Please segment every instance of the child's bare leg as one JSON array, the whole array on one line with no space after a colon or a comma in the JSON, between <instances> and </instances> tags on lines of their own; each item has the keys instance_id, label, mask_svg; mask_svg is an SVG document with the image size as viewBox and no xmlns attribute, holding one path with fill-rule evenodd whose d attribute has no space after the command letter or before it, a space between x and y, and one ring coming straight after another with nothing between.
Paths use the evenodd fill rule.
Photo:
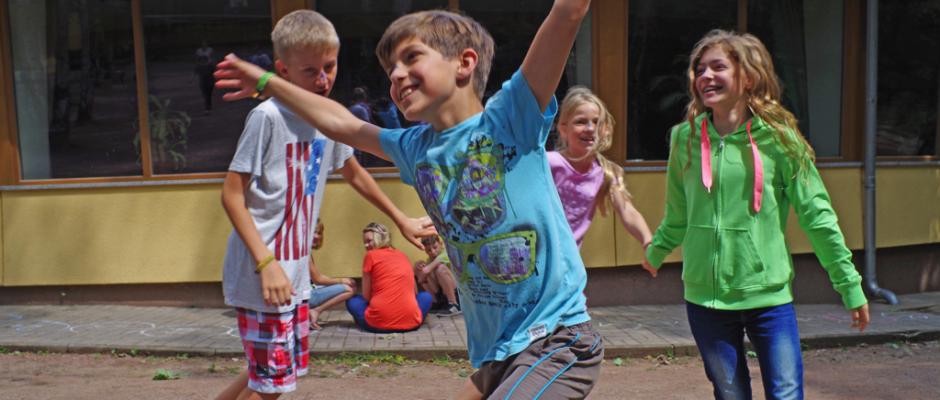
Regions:
<instances>
[{"instance_id":1,"label":"child's bare leg","mask_svg":"<svg viewBox=\"0 0 940 400\"><path fill-rule=\"evenodd\" d=\"M435 269L434 273L437 282L442 290L443 290L449 304L457 304L456 291L457 284L448 268L442 266Z\"/></svg>"},{"instance_id":2,"label":"child's bare leg","mask_svg":"<svg viewBox=\"0 0 940 400\"><path fill-rule=\"evenodd\" d=\"M239 396L238 400L273 400L279 398L280 393L260 393L249 390L247 389Z\"/></svg>"},{"instance_id":3,"label":"child's bare leg","mask_svg":"<svg viewBox=\"0 0 940 400\"><path fill-rule=\"evenodd\" d=\"M244 370L227 388L216 397L216 400L235 400L241 397L243 391L247 390L248 378L248 371Z\"/></svg>"},{"instance_id":4,"label":"child's bare leg","mask_svg":"<svg viewBox=\"0 0 940 400\"><path fill-rule=\"evenodd\" d=\"M482 394L476 387L470 379L466 379L464 384L457 394L455 398L457 400L478 400L482 399Z\"/></svg>"},{"instance_id":5,"label":"child's bare leg","mask_svg":"<svg viewBox=\"0 0 940 400\"><path fill-rule=\"evenodd\" d=\"M353 289L347 285L346 287L346 291L330 299L316 307L309 310L309 316L311 329L315 329L318 330L322 328L317 322L320 314L327 309L339 303L344 302L353 296Z\"/></svg>"}]
</instances>

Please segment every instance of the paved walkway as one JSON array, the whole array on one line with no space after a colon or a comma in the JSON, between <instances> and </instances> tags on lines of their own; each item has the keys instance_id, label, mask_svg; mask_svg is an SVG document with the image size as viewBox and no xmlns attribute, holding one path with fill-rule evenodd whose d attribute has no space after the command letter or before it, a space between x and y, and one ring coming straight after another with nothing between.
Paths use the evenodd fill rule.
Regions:
<instances>
[{"instance_id":1,"label":"paved walkway","mask_svg":"<svg viewBox=\"0 0 940 400\"><path fill-rule=\"evenodd\" d=\"M62 352L78 352L135 351L156 354L175 354L241 356L242 352L233 310L107 305L85 306L0 306L0 348L8 350L38 350ZM851 330L849 314L838 305L797 305L797 313L803 341L814 347L852 344L862 342L873 343L908 339L923 340L940 338L940 292L900 296L900 305L872 304L872 325L863 333ZM402 334L375 334L359 332L345 311L335 310L321 314L322 329L311 334L311 353L317 355L351 352L393 352L416 358L425 358L447 354L454 357L466 357L464 318L431 316L418 331ZM591 311L595 326L605 338L607 357L669 354L696 354L682 305L595 307Z\"/></svg>"}]
</instances>

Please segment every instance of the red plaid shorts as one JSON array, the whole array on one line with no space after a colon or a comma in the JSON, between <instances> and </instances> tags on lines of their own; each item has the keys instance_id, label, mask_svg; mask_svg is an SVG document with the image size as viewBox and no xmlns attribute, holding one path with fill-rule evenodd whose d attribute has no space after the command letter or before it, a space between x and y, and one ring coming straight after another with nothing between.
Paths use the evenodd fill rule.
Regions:
<instances>
[{"instance_id":1,"label":"red plaid shorts","mask_svg":"<svg viewBox=\"0 0 940 400\"><path fill-rule=\"evenodd\" d=\"M309 309L307 301L303 301L292 311L281 313L269 313L241 308L236 308L239 331L248 362L249 389L259 393L283 393L295 390L297 377L307 375L309 359Z\"/></svg>"}]
</instances>

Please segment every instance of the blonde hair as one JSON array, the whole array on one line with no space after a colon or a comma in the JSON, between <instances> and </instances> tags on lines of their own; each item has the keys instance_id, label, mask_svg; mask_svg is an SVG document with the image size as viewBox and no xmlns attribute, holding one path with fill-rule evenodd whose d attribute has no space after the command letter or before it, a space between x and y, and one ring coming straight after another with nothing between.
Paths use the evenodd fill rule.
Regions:
<instances>
[{"instance_id":1,"label":"blonde hair","mask_svg":"<svg viewBox=\"0 0 940 400\"><path fill-rule=\"evenodd\" d=\"M311 10L296 10L286 15L279 20L272 31L271 38L274 49L275 57L283 60L289 50L301 48L308 48L319 54L338 49L340 45L338 36L331 22L321 14Z\"/></svg>"},{"instance_id":2,"label":"blonde hair","mask_svg":"<svg viewBox=\"0 0 940 400\"><path fill-rule=\"evenodd\" d=\"M363 234L367 232L372 232L373 234L371 244L372 248L376 249L381 248L391 247L391 236L390 232L386 226L379 223L373 222L366 225L366 226L363 230Z\"/></svg>"},{"instance_id":3,"label":"blonde hair","mask_svg":"<svg viewBox=\"0 0 940 400\"><path fill-rule=\"evenodd\" d=\"M709 32L696 44L691 54L688 71L690 101L687 107L687 119L692 129L696 133L695 118L706 111L703 101L695 88L696 72L701 58L707 50L716 47L720 48L725 52L736 68L735 78L740 87L745 87L744 97L750 110L773 128L775 138L783 147L787 155L798 162L797 172L802 171L814 161L815 154L811 146L802 135L795 116L781 105L781 87L773 65L772 58L763 43L756 37L750 34L741 34L717 29ZM687 149L691 155L691 138L695 135L690 135ZM746 88L744 82L750 83Z\"/></svg>"},{"instance_id":4,"label":"blonde hair","mask_svg":"<svg viewBox=\"0 0 940 400\"><path fill-rule=\"evenodd\" d=\"M606 215L606 207L612 196L616 194L624 195L628 200L631 196L625 185L623 171L620 166L606 158L602 153L611 147L613 129L615 122L613 117L602 100L588 88L581 86L574 86L569 89L562 101L558 119L558 126L569 124L570 117L579 106L586 104L592 104L598 108L600 116L595 134L597 144L594 149L594 154L604 173L604 181L595 199L595 207L600 211L602 215ZM564 135L559 134L556 149L561 154L568 146Z\"/></svg>"},{"instance_id":5,"label":"blonde hair","mask_svg":"<svg viewBox=\"0 0 940 400\"><path fill-rule=\"evenodd\" d=\"M478 53L477 65L473 73L472 82L475 94L481 99L485 90L494 52L494 40L486 29L475 20L467 16L445 10L430 10L408 14L397 19L386 29L376 47L375 53L384 70L388 72L392 65L393 52L399 44L415 37L426 45L439 52L447 59L455 58L465 49L472 49Z\"/></svg>"}]
</instances>

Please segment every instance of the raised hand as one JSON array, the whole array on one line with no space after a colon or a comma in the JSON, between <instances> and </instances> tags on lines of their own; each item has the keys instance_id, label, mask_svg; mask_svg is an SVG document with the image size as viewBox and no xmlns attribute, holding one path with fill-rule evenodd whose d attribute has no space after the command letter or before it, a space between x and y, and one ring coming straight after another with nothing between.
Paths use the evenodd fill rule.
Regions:
<instances>
[{"instance_id":1,"label":"raised hand","mask_svg":"<svg viewBox=\"0 0 940 400\"><path fill-rule=\"evenodd\" d=\"M221 89L235 89L235 91L228 92L223 95L223 99L227 101L233 101L246 98L253 97L255 93L257 83L260 78L266 71L259 67L249 62L245 61L230 53L222 61L218 63L214 75L216 80L215 87Z\"/></svg>"},{"instance_id":2,"label":"raised hand","mask_svg":"<svg viewBox=\"0 0 940 400\"><path fill-rule=\"evenodd\" d=\"M419 249L424 250L424 247L419 240L423 237L432 236L438 234L429 216L425 216L420 218L407 218L399 225L399 229L406 240Z\"/></svg>"}]
</instances>

